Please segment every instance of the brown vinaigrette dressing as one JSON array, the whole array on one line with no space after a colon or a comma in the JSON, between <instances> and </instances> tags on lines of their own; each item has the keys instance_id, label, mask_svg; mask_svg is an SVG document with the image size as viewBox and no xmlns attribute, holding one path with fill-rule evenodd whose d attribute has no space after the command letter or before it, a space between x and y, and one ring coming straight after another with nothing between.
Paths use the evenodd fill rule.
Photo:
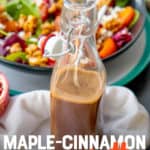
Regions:
<instances>
[{"instance_id":1,"label":"brown vinaigrette dressing","mask_svg":"<svg viewBox=\"0 0 150 150\"><path fill-rule=\"evenodd\" d=\"M104 88L103 86L105 81L105 73L101 73L91 70L86 70L82 68L70 67L64 67L62 68L57 70L55 77L52 81L51 86L51 121L50 119L51 125L51 134L55 134L56 140L61 140L64 134L65 135L91 135L95 134L96 125L97 113L98 108L99 104ZM56 145L56 150L61 150L62 148L61 146Z\"/></svg>"}]
</instances>

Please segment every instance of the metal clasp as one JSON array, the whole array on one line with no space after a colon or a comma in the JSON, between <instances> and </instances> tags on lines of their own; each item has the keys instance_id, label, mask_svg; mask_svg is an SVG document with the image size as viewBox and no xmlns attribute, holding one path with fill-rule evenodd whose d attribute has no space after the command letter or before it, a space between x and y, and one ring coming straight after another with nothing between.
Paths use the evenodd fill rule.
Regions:
<instances>
[{"instance_id":1,"label":"metal clasp","mask_svg":"<svg viewBox=\"0 0 150 150\"><path fill-rule=\"evenodd\" d=\"M74 51L73 44L71 42L71 36L74 29L72 28L70 28L67 34L67 38L66 40L62 34L61 34L54 36L56 37L52 37L47 41L51 43L51 48L50 46L45 48L44 51L44 57L52 57L56 59L59 57L64 55L70 52L73 52Z\"/></svg>"}]
</instances>

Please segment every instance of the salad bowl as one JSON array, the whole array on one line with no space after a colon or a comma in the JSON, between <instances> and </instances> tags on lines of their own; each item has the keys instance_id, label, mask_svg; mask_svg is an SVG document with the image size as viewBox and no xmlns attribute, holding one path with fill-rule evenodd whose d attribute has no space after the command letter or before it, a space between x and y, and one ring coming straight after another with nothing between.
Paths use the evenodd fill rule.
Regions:
<instances>
[{"instance_id":1,"label":"salad bowl","mask_svg":"<svg viewBox=\"0 0 150 150\"><path fill-rule=\"evenodd\" d=\"M105 61L106 61L113 58L119 54L120 54L126 50L134 44L142 32L145 24L146 14L147 13L146 10L145 3L143 1L139 0L133 0L132 2L131 0L131 5L135 8L140 11L141 15L140 13L140 17L138 21L131 30L132 36L133 36L131 41L130 42L126 44L121 48L117 51L115 52L111 55L106 58L102 59Z\"/></svg>"},{"instance_id":2,"label":"salad bowl","mask_svg":"<svg viewBox=\"0 0 150 150\"><path fill-rule=\"evenodd\" d=\"M134 26L130 29L130 31L132 35L132 40L131 40L122 47L118 49L118 50L114 52L110 55L104 58L102 58L103 62L108 61L111 59L115 59L116 56L120 54L123 54L124 51L128 50L128 48L132 47L132 46L136 41L140 35L144 27L145 19L146 15L145 4L140 0L135 0L131 1L129 5L130 5L134 8L140 12L140 15L138 20ZM28 71L46 71L46 72L51 70L53 67L52 65L47 67L48 66L34 66L24 63L20 63L13 61L9 61L8 59L4 59L4 57L0 56L0 63L4 63L2 64L7 65L14 68L15 69L24 69ZM36 17L36 15L38 16L39 15L35 13L34 9L37 9L33 7L33 10L23 10L24 12L31 11ZM14 13L14 17L16 17L20 14L15 13L17 14ZM10 12L14 10L8 10ZM24 0L19 0L22 1Z\"/></svg>"}]
</instances>

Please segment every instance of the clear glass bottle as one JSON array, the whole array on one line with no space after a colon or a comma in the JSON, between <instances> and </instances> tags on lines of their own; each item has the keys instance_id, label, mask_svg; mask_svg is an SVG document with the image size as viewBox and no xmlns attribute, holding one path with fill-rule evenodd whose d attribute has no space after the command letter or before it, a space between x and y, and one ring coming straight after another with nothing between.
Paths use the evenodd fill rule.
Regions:
<instances>
[{"instance_id":1,"label":"clear glass bottle","mask_svg":"<svg viewBox=\"0 0 150 150\"><path fill-rule=\"evenodd\" d=\"M96 123L98 107L105 88L106 78L106 74L104 66L99 57L96 49L96 45L95 34L97 26L96 24L97 18L96 4L95 0L64 0L64 6L62 12L61 26L61 30L66 43L63 49L64 55L59 58L53 72L51 79L51 83L50 87L51 91L51 109L50 107L51 115L50 119L51 129L51 134L55 134L56 140L61 140L62 136L66 135L91 135L95 134L96 128ZM56 150L60 150L62 149L61 145L56 145Z\"/></svg>"}]
</instances>

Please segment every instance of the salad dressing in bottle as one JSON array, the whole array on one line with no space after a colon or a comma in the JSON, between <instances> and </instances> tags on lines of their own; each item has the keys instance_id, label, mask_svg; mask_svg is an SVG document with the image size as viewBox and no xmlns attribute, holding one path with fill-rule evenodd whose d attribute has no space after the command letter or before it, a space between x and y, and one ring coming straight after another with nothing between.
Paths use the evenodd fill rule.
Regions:
<instances>
[{"instance_id":1,"label":"salad dressing in bottle","mask_svg":"<svg viewBox=\"0 0 150 150\"><path fill-rule=\"evenodd\" d=\"M92 135L96 134L96 127L97 113L100 101L104 91L106 80L106 76L105 69L97 53L96 46L95 36L97 15L96 8L96 4L94 0L65 0L63 10L62 12L61 29L63 36L66 42L63 49L63 55L59 58L55 67L52 75L50 88L52 93L50 94L51 100L50 110L51 114L50 121L51 130L51 134L55 135L55 140L62 140L63 135ZM54 149L59 150L63 149L61 144L56 144Z\"/></svg>"}]
</instances>

